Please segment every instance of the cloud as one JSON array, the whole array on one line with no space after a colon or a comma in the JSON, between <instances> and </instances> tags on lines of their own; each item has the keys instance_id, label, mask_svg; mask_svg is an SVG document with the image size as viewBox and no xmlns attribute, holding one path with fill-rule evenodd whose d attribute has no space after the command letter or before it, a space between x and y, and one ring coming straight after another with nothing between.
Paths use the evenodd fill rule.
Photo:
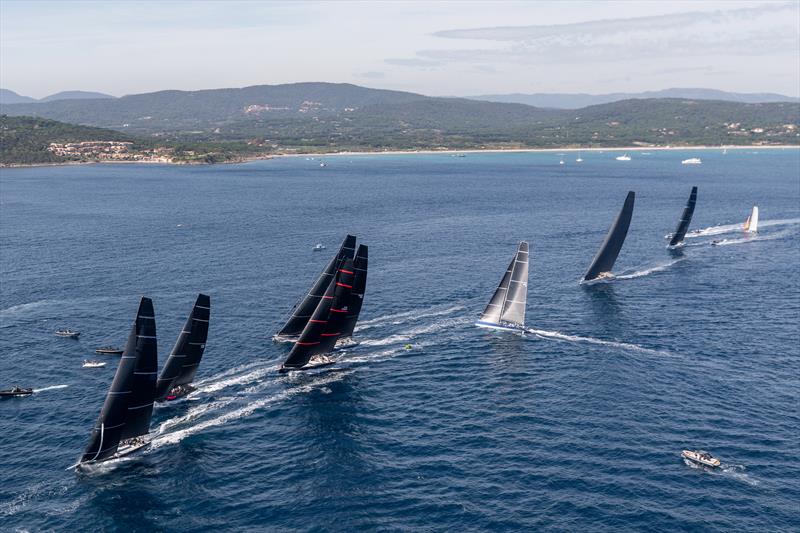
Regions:
<instances>
[{"instance_id":1,"label":"cloud","mask_svg":"<svg viewBox=\"0 0 800 533\"><path fill-rule=\"evenodd\" d=\"M408 66L427 67L438 66L442 64L442 62L429 59L415 58L390 58L384 60L384 62L391 65L402 66Z\"/></svg>"},{"instance_id":2,"label":"cloud","mask_svg":"<svg viewBox=\"0 0 800 533\"><path fill-rule=\"evenodd\" d=\"M419 59L440 62L496 63L501 62L524 64L632 60L656 57L688 57L719 55L764 55L778 53L796 54L800 44L800 3L783 3L721 11L673 13L665 15L588 21L568 24L494 27L446 30L433 33L440 38L482 40L501 44L488 48L423 50L417 53Z\"/></svg>"}]
</instances>

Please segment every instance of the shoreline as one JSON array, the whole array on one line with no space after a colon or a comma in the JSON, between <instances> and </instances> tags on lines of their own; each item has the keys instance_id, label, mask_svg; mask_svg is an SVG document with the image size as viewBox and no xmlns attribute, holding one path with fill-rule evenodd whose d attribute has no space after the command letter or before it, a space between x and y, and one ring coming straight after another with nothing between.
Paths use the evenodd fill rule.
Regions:
<instances>
[{"instance_id":1,"label":"shoreline","mask_svg":"<svg viewBox=\"0 0 800 533\"><path fill-rule=\"evenodd\" d=\"M430 155L441 154L445 155L466 154L497 153L561 153L592 152L596 153L609 152L679 151L698 150L773 150L800 149L800 145L716 145L712 146L634 146L578 148L573 147L555 148L471 148L467 149L417 150L350 151L297 153L278 153L260 156L247 156L234 160L215 163L146 161L74 161L39 163L23 164L0 164L0 169L31 168L41 167L116 164L170 165L181 166L208 165L223 165L240 164L277 158L293 158L297 157L314 158L340 157L344 156L397 155Z\"/></svg>"}]
</instances>

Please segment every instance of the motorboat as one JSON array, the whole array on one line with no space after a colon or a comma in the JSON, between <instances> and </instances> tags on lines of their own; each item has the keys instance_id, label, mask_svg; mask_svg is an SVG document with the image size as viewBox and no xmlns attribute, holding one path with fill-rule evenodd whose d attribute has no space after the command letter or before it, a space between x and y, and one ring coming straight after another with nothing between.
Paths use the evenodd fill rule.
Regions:
<instances>
[{"instance_id":1,"label":"motorboat","mask_svg":"<svg viewBox=\"0 0 800 533\"><path fill-rule=\"evenodd\" d=\"M321 167L325 167L328 165L324 162L320 162L319 166Z\"/></svg>"},{"instance_id":2,"label":"motorboat","mask_svg":"<svg viewBox=\"0 0 800 533\"><path fill-rule=\"evenodd\" d=\"M565 163L563 159L562 158L559 162L559 165L564 165Z\"/></svg>"},{"instance_id":3,"label":"motorboat","mask_svg":"<svg viewBox=\"0 0 800 533\"><path fill-rule=\"evenodd\" d=\"M311 249L314 251L321 251L326 249L326 248L323 244L319 243L318 243Z\"/></svg>"},{"instance_id":4,"label":"motorboat","mask_svg":"<svg viewBox=\"0 0 800 533\"><path fill-rule=\"evenodd\" d=\"M682 165L697 165L702 164L702 160L699 158L689 158L681 161Z\"/></svg>"},{"instance_id":5,"label":"motorboat","mask_svg":"<svg viewBox=\"0 0 800 533\"><path fill-rule=\"evenodd\" d=\"M99 354L112 355L121 355L124 350L120 348L112 346L105 346L107 347L102 347L95 350L95 353Z\"/></svg>"},{"instance_id":6,"label":"motorboat","mask_svg":"<svg viewBox=\"0 0 800 533\"><path fill-rule=\"evenodd\" d=\"M579 163L584 161L583 160L580 156L579 156L575 161Z\"/></svg>"},{"instance_id":7,"label":"motorboat","mask_svg":"<svg viewBox=\"0 0 800 533\"><path fill-rule=\"evenodd\" d=\"M0 390L0 397L18 397L27 396L33 394L33 388L23 388L15 385L12 389Z\"/></svg>"},{"instance_id":8,"label":"motorboat","mask_svg":"<svg viewBox=\"0 0 800 533\"><path fill-rule=\"evenodd\" d=\"M709 453L701 450L695 451L683 450L681 454L683 458L698 464L714 468L722 466L720 460L714 457Z\"/></svg>"},{"instance_id":9,"label":"motorboat","mask_svg":"<svg viewBox=\"0 0 800 533\"><path fill-rule=\"evenodd\" d=\"M76 330L72 330L68 328L63 328L65 329L60 329L55 332L55 335L62 337L69 338L77 338L80 336L80 332Z\"/></svg>"},{"instance_id":10,"label":"motorboat","mask_svg":"<svg viewBox=\"0 0 800 533\"><path fill-rule=\"evenodd\" d=\"M629 155L625 154L624 155L618 156L615 159L618 161L631 161L631 157Z\"/></svg>"},{"instance_id":11,"label":"motorboat","mask_svg":"<svg viewBox=\"0 0 800 533\"><path fill-rule=\"evenodd\" d=\"M84 368L101 368L106 366L106 362L94 360L84 360L82 366Z\"/></svg>"}]
</instances>

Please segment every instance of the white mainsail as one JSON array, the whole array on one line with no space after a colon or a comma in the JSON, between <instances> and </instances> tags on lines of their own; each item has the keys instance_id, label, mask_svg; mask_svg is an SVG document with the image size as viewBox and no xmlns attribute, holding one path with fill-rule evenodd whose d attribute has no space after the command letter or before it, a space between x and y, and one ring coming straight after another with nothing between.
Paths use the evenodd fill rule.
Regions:
<instances>
[{"instance_id":1,"label":"white mainsail","mask_svg":"<svg viewBox=\"0 0 800 533\"><path fill-rule=\"evenodd\" d=\"M750 215L745 222L744 226L744 230L749 233L757 233L758 229L759 211L757 206L754 206Z\"/></svg>"}]
</instances>

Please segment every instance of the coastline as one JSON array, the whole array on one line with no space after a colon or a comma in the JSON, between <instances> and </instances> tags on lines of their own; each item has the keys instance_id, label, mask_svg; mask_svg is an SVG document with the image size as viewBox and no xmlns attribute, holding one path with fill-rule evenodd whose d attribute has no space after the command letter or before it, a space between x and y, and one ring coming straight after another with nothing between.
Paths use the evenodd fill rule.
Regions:
<instances>
[{"instance_id":1,"label":"coastline","mask_svg":"<svg viewBox=\"0 0 800 533\"><path fill-rule=\"evenodd\" d=\"M212 163L180 161L176 162L152 161L74 161L22 164L0 164L0 169L4 169L107 164L182 165L222 165L239 164L278 158L292 158L297 157L312 158L321 158L349 156L396 155L430 155L441 154L446 155L492 153L529 153L624 152L665 151L713 150L773 150L800 149L800 145L711 145L707 146L633 146L578 148L574 147L552 148L484 148L428 150L387 150L365 151L314 152L304 153L279 153L255 156L246 156L234 160Z\"/></svg>"}]
</instances>

